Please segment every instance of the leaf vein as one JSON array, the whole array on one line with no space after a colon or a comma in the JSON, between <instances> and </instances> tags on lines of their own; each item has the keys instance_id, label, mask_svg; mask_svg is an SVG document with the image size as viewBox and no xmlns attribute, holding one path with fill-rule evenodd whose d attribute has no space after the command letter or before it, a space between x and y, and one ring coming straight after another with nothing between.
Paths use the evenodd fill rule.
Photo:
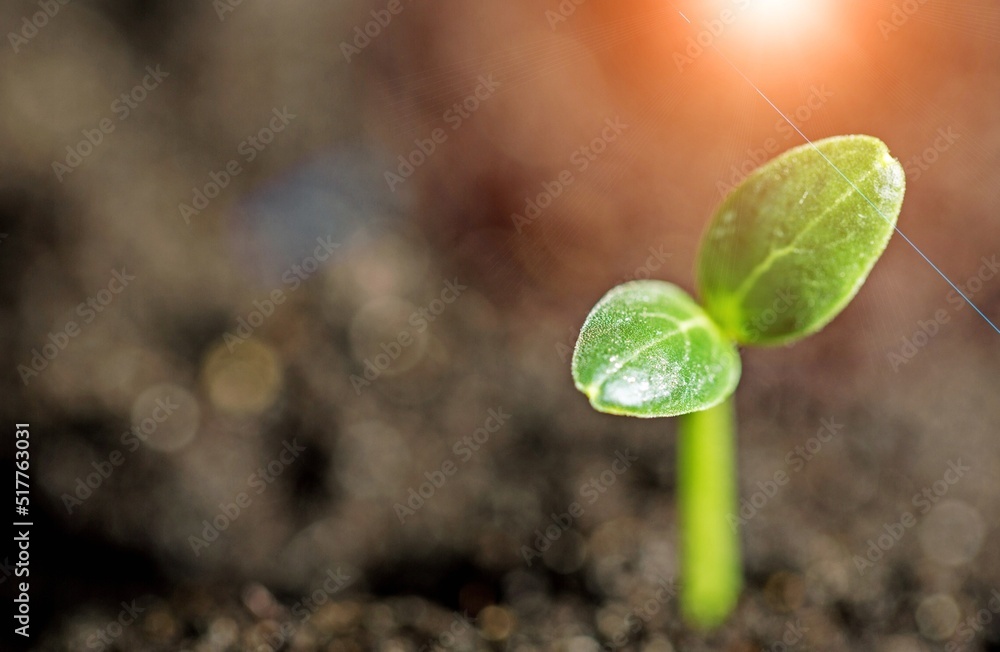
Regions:
<instances>
[{"instance_id":1,"label":"leaf vein","mask_svg":"<svg viewBox=\"0 0 1000 652\"><path fill-rule=\"evenodd\" d=\"M675 336L685 334L696 326L685 326L691 324L704 326L704 319L696 315L689 320L679 321L673 316L661 313L644 313L648 316L655 316L667 319L676 325L678 329L660 336L632 351L630 355L620 362L609 366L608 370L597 380L593 382L592 386L603 386L607 380L650 348L664 343ZM690 339L685 339L688 351L690 350ZM686 353L684 362L689 361L689 352Z\"/></svg>"},{"instance_id":2,"label":"leaf vein","mask_svg":"<svg viewBox=\"0 0 1000 652\"><path fill-rule=\"evenodd\" d=\"M797 250L796 245L800 239L816 226L825 220L827 216L855 193L861 193L857 186L864 185L870 176L877 172L874 170L868 170L859 181L851 181L846 191L823 209L817 217L812 220L797 233L788 244L782 247L772 250L765 259L750 272L733 294L737 304L741 304L750 290L763 275L768 272L779 259Z\"/></svg>"}]
</instances>

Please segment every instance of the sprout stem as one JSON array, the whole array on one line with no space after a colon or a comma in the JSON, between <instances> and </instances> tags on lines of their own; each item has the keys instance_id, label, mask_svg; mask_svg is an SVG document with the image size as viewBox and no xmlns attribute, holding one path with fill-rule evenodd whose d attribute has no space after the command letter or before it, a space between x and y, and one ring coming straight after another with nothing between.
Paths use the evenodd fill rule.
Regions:
<instances>
[{"instance_id":1,"label":"sprout stem","mask_svg":"<svg viewBox=\"0 0 1000 652\"><path fill-rule=\"evenodd\" d=\"M742 585L739 535L735 525L738 518L733 397L731 396L717 406L679 417L678 460L678 486L681 532L681 566L683 577L681 600L683 614L688 623L710 630L722 623L736 604Z\"/></svg>"}]
</instances>

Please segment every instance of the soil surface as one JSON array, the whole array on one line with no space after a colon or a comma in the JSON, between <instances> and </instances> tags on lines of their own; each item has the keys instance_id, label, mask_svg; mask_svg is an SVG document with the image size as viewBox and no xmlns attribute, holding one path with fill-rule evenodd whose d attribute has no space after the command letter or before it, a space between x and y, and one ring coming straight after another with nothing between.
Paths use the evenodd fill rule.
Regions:
<instances>
[{"instance_id":1,"label":"soil surface","mask_svg":"<svg viewBox=\"0 0 1000 652\"><path fill-rule=\"evenodd\" d=\"M128 2L69 3L0 59L0 284L4 423L31 423L31 649L50 650L318 650L805 651L947 652L1000 649L1000 350L998 334L898 234L852 304L823 331L793 346L746 349L736 403L745 589L733 614L716 632L693 631L680 619L675 421L597 414L572 384L568 364L580 323L603 292L626 279L665 278L694 293L693 263L699 237L717 202L749 169L803 140L753 86L814 139L847 132L876 134L905 165L908 188L899 227L993 322L1000 322L1000 169L995 163L1000 146L1000 10L992 3L827 5L818 23L801 18L799 41L740 14L707 47L699 31L737 3L433 3L342 3ZM0 16L15 31L38 7L8 4ZM7 547L0 580L15 596L14 548Z\"/></svg>"}]
</instances>

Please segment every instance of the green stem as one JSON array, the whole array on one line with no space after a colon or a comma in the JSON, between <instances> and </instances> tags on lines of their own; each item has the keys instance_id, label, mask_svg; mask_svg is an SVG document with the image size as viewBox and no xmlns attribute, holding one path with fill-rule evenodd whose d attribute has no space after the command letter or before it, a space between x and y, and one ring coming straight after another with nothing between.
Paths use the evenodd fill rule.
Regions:
<instances>
[{"instance_id":1,"label":"green stem","mask_svg":"<svg viewBox=\"0 0 1000 652\"><path fill-rule=\"evenodd\" d=\"M701 628L713 628L722 623L736 604L742 585L739 535L735 525L738 515L733 400L731 396L720 404L706 410L680 416L678 446L678 487L681 528L681 568L683 577L681 603L685 620Z\"/></svg>"}]
</instances>

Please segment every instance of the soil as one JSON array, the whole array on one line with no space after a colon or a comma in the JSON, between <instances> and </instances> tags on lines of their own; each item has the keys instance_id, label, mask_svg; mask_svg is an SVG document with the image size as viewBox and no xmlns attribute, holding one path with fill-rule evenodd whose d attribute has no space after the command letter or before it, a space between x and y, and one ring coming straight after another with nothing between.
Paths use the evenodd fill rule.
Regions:
<instances>
[{"instance_id":1,"label":"soil","mask_svg":"<svg viewBox=\"0 0 1000 652\"><path fill-rule=\"evenodd\" d=\"M677 69L692 29L661 3L583 4L553 25L535 4L452 2L404 5L366 46L342 49L383 5L306 2L287 6L116 1L65 7L0 66L6 107L0 127L0 249L5 423L31 423L31 648L42 650L530 650L947 652L1000 649L1000 421L998 336L899 235L848 308L823 331L793 346L745 349L736 403L745 591L729 620L712 633L691 629L680 619L675 423L596 414L572 384L568 359L586 312L609 287L634 278L662 278L694 292L693 257L702 228L742 165L802 142L734 66L813 137L864 131L882 138L908 170L901 229L994 322L1000 321L998 123L1000 10L985 2L905 11L888 2L835 9L808 44L745 42L739 21L717 39L730 63L708 49ZM676 8L710 22L723 4L682 2ZM114 128L89 147L77 143L106 118ZM0 8L3 24L20 25L26 8ZM110 104L124 91L135 105L125 117ZM631 461L625 473L605 473L621 456ZM7 560L0 583L20 583ZM158 62L167 76L141 83Z\"/></svg>"}]
</instances>

